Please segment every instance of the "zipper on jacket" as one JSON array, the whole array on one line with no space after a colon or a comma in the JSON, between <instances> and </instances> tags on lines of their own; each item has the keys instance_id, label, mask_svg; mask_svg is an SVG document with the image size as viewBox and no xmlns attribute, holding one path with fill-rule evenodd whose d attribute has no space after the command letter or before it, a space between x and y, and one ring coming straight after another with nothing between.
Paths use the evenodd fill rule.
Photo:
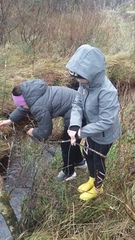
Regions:
<instances>
[{"instance_id":1,"label":"zipper on jacket","mask_svg":"<svg viewBox=\"0 0 135 240\"><path fill-rule=\"evenodd\" d=\"M85 114L85 105L87 98L89 94L88 89L87 91L87 96L86 96L83 104L84 112ZM85 89L83 85L82 88L83 86L83 95L84 95L86 91L86 87ZM86 117L86 113L85 115L85 119L88 119Z\"/></svg>"}]
</instances>

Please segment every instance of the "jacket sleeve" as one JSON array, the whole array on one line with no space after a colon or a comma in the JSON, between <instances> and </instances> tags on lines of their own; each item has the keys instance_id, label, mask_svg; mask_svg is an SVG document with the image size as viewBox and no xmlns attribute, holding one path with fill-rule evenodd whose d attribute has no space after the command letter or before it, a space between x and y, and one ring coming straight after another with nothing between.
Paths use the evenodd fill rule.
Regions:
<instances>
[{"instance_id":1,"label":"jacket sleeve","mask_svg":"<svg viewBox=\"0 0 135 240\"><path fill-rule=\"evenodd\" d=\"M51 112L47 111L46 112L37 117L36 120L38 124L38 127L34 128L33 132L32 132L34 137L38 139L43 138L43 139L47 139L49 136L50 134L51 136L53 126L52 122L52 118L50 113Z\"/></svg>"},{"instance_id":2,"label":"jacket sleeve","mask_svg":"<svg viewBox=\"0 0 135 240\"><path fill-rule=\"evenodd\" d=\"M82 126L83 112L81 97L81 89L79 86L79 88L76 95L74 103L73 102L72 107L70 121L70 126L68 127L75 126L81 127Z\"/></svg>"},{"instance_id":3,"label":"jacket sleeve","mask_svg":"<svg viewBox=\"0 0 135 240\"><path fill-rule=\"evenodd\" d=\"M9 115L9 119L13 122L17 122L27 115L27 113L28 115L30 111L28 110L30 109L26 109L22 107L18 107Z\"/></svg>"},{"instance_id":4,"label":"jacket sleeve","mask_svg":"<svg viewBox=\"0 0 135 240\"><path fill-rule=\"evenodd\" d=\"M108 92L101 93L99 97L99 114L98 121L91 123L88 124L81 128L81 138L82 138L95 135L96 134L103 132L113 126L118 116L119 109L119 105L118 96L117 92L115 90L112 94L112 91Z\"/></svg>"}]
</instances>

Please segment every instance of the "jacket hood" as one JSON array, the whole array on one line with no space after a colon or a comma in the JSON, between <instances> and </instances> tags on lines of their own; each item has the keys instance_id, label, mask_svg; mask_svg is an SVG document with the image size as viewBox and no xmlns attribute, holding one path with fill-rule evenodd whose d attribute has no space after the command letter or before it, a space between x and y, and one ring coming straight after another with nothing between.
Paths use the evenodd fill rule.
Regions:
<instances>
[{"instance_id":1,"label":"jacket hood","mask_svg":"<svg viewBox=\"0 0 135 240\"><path fill-rule=\"evenodd\" d=\"M46 91L48 86L47 85L44 81L45 80L38 79L34 79L32 80L28 80L21 83L20 84L20 88L22 92L22 96L23 95L26 102L29 107L30 107L43 95Z\"/></svg>"},{"instance_id":2,"label":"jacket hood","mask_svg":"<svg viewBox=\"0 0 135 240\"><path fill-rule=\"evenodd\" d=\"M66 68L70 71L75 73L88 80L89 82L89 86L94 87L102 84L102 83L105 79L105 68L106 70L105 58L102 52L98 49L87 44L84 44L79 47L73 55L66 65Z\"/></svg>"}]
</instances>

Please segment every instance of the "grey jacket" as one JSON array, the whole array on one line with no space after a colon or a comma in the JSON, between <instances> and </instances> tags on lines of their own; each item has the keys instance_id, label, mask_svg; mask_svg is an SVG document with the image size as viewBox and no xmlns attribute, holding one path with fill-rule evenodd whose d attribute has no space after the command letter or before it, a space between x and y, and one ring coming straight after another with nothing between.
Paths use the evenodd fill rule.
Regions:
<instances>
[{"instance_id":1,"label":"grey jacket","mask_svg":"<svg viewBox=\"0 0 135 240\"><path fill-rule=\"evenodd\" d=\"M49 135L51 135L53 127L52 120L54 118L59 117L63 117L64 119L64 123L67 127L69 126L71 109L72 108L72 104L75 98L76 94L76 90L71 89L67 87L53 86L47 86L47 85L43 80L39 79L35 79L33 80L28 80L21 83L20 84L20 88L23 96L27 105L28 105L29 109L25 109L21 107L17 107L10 115L9 117L11 121L15 122L19 121L19 120L30 112L34 117L38 123L38 127L33 129L33 136L37 138L43 138L47 139Z\"/></svg>"},{"instance_id":2,"label":"grey jacket","mask_svg":"<svg viewBox=\"0 0 135 240\"><path fill-rule=\"evenodd\" d=\"M79 126L81 129L81 138L90 137L96 142L100 144L108 144L112 143L119 138L121 134L119 118L118 116L120 105L119 107L118 94L116 89L110 81L105 75L105 69L106 69L104 56L102 52L98 49L87 44L80 46L68 62L66 66L67 69L79 75L88 80L88 84L80 84L72 110L71 115L70 126ZM85 117L87 124L81 128L82 124L82 119L83 113Z\"/></svg>"}]
</instances>

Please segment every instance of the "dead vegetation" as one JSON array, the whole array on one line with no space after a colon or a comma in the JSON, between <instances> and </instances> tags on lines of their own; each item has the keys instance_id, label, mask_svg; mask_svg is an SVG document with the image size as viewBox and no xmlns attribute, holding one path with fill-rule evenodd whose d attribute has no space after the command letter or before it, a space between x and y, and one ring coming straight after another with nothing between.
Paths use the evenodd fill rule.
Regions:
<instances>
[{"instance_id":1,"label":"dead vegetation","mask_svg":"<svg viewBox=\"0 0 135 240\"><path fill-rule=\"evenodd\" d=\"M61 167L61 157L59 153L53 158L49 167L43 164L47 156L41 155L40 142L38 147L26 137L26 130L32 125L37 125L32 116L27 117L17 124L7 128L1 128L0 151L1 166L5 169L9 158L14 148L13 135L15 134L21 136L20 151L20 158L26 161L22 167L24 172L32 158L38 165L37 175L33 183L33 187L28 197L24 202L22 208L22 219L20 223L21 234L17 239L34 240L40 239L55 240L85 240L98 240L133 240L135 233L134 221L135 207L135 193L134 186L135 166L134 162L135 156L135 96L134 92L135 82L134 33L134 21L123 17L123 15L118 13L113 14L109 11L93 12L87 11L85 2L85 10L76 6L73 11L53 13L52 9L48 8L41 9L40 6L35 5L34 13L35 19L32 11L34 4L28 13L27 10L27 1L17 1L15 5L11 5L9 9L11 13L14 7L15 12L9 16L14 29L8 25L1 40L6 42L0 46L0 108L1 118L8 118L9 114L15 107L11 98L11 90L13 86L27 79L42 78L50 85L63 85L77 89L76 82L74 85L65 67L67 61L78 46L84 43L89 43L100 48L105 53L107 64L107 75L114 84L118 88L121 106L120 114L123 136L120 142L116 143L108 157L107 168L107 178L105 184L105 194L98 199L90 203L83 203L78 200L78 196L77 189L78 185L87 179L87 173L77 170L78 178L72 183L59 185L55 180L55 176ZM54 123L53 133L47 142L61 139L62 126L62 119L56 119ZM5 7L12 2L8 1L2 1ZM50 7L51 1L46 1L47 6ZM34 162L31 171L35 170ZM39 157L42 159L40 163ZM48 147L50 150L50 143Z\"/></svg>"}]
</instances>

